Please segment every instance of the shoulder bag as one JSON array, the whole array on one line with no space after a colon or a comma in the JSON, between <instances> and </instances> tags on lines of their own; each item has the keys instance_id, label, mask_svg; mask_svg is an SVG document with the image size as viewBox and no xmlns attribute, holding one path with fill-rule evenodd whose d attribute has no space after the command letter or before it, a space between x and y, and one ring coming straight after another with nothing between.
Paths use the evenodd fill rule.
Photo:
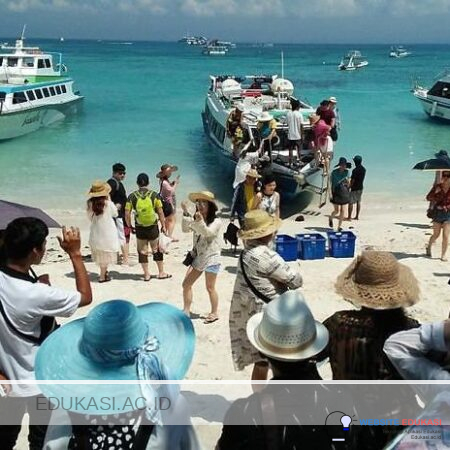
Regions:
<instances>
[{"instance_id":1,"label":"shoulder bag","mask_svg":"<svg viewBox=\"0 0 450 450\"><path fill-rule=\"evenodd\" d=\"M242 273L244 277L244 279L246 283L254 295L265 303L269 303L272 299L263 294L257 290L255 286L252 284L245 271L243 259L243 255L244 251L242 251L240 255L239 261Z\"/></svg>"}]
</instances>

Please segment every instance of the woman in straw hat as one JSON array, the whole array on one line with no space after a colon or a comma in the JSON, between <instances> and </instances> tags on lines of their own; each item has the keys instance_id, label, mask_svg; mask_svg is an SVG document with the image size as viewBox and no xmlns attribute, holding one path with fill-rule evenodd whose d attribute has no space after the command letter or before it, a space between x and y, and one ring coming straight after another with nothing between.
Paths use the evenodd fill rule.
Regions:
<instances>
[{"instance_id":1,"label":"woman in straw hat","mask_svg":"<svg viewBox=\"0 0 450 450\"><path fill-rule=\"evenodd\" d=\"M183 282L183 309L186 315L190 316L193 297L192 288L194 284L204 272L206 285L211 305L211 310L209 314L205 316L204 323L209 324L218 320L218 294L216 290L216 284L217 276L220 270L221 262L221 243L220 234L222 223L220 219L215 216L218 210L214 194L208 191L203 191L189 194L189 200L196 204L196 211L193 216L189 212L186 202L182 202L183 216L182 228L183 232L193 232L193 248L190 252L190 257L185 264L189 266Z\"/></svg>"},{"instance_id":2,"label":"woman in straw hat","mask_svg":"<svg viewBox=\"0 0 450 450\"><path fill-rule=\"evenodd\" d=\"M244 221L244 217L246 213L254 209L256 209L259 202L257 196L260 189L260 185L258 182L261 176L256 169L249 167L245 174L245 180L237 185L234 192L230 215L232 221L237 217L242 228Z\"/></svg>"},{"instance_id":3,"label":"woman in straw hat","mask_svg":"<svg viewBox=\"0 0 450 450\"><path fill-rule=\"evenodd\" d=\"M382 351L386 339L396 332L418 327L419 323L407 316L404 308L411 306L419 301L419 288L417 280L409 268L399 263L391 252L365 251L337 278L336 290L343 298L361 309L337 312L323 323L330 332L330 341L328 352L334 380L394 380L402 379Z\"/></svg>"},{"instance_id":4,"label":"woman in straw hat","mask_svg":"<svg viewBox=\"0 0 450 450\"><path fill-rule=\"evenodd\" d=\"M111 280L107 273L108 265L116 263L120 248L120 244L114 219L119 215L116 207L110 199L109 195L111 188L109 184L102 181L94 181L88 193L89 199L87 203L88 217L91 223L90 230L89 244L91 249L92 257L94 261L100 268L99 282L103 283Z\"/></svg>"},{"instance_id":5,"label":"woman in straw hat","mask_svg":"<svg viewBox=\"0 0 450 450\"><path fill-rule=\"evenodd\" d=\"M177 176L174 181L170 181L170 178L173 173L178 170L178 166L167 164L161 165L160 171L156 176L160 181L160 196L163 202L163 210L165 218L165 223L167 234L172 240L172 242L177 242L178 240L173 238L173 233L176 222L176 201L175 194L178 184L179 186L180 175Z\"/></svg>"},{"instance_id":6,"label":"woman in straw hat","mask_svg":"<svg viewBox=\"0 0 450 450\"><path fill-rule=\"evenodd\" d=\"M298 289L302 284L302 278L299 272L288 264L274 251L270 247L273 238L282 223L281 219L270 216L265 210L254 210L245 215L244 229L240 231L239 236L245 243L245 249L241 255L237 270L237 274L231 302L229 322L232 353L235 369L240 371L249 365L254 364L252 380L263 380L267 378L268 368L267 362L249 342L246 332L247 321L255 314L261 312L265 303L269 302L280 294L290 289Z\"/></svg>"}]
</instances>

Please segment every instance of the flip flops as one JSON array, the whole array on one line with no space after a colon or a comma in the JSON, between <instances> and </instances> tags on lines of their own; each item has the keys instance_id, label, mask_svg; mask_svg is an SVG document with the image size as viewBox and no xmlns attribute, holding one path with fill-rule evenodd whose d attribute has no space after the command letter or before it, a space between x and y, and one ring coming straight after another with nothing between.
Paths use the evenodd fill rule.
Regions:
<instances>
[{"instance_id":1,"label":"flip flops","mask_svg":"<svg viewBox=\"0 0 450 450\"><path fill-rule=\"evenodd\" d=\"M103 280L99 278L98 281L98 283L103 283L108 282L112 280L109 276L106 276L104 280L103 278Z\"/></svg>"},{"instance_id":2,"label":"flip flops","mask_svg":"<svg viewBox=\"0 0 450 450\"><path fill-rule=\"evenodd\" d=\"M209 324L214 323L214 322L219 320L219 317L216 315L210 314L204 319L203 323L205 324Z\"/></svg>"},{"instance_id":3,"label":"flip flops","mask_svg":"<svg viewBox=\"0 0 450 450\"><path fill-rule=\"evenodd\" d=\"M172 278L172 275L170 274L166 274L163 276L158 276L160 275L154 276L152 276L153 279L162 280L168 279Z\"/></svg>"}]
</instances>

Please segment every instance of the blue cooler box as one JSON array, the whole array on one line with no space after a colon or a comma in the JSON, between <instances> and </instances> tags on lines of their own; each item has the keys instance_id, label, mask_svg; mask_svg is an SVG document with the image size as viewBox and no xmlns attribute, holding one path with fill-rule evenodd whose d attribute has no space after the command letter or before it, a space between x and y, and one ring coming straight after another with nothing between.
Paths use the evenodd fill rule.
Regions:
<instances>
[{"instance_id":1,"label":"blue cooler box","mask_svg":"<svg viewBox=\"0 0 450 450\"><path fill-rule=\"evenodd\" d=\"M325 259L325 250L326 238L318 233L311 233L309 234L297 234L296 236L298 244L298 258L304 260Z\"/></svg>"},{"instance_id":2,"label":"blue cooler box","mask_svg":"<svg viewBox=\"0 0 450 450\"><path fill-rule=\"evenodd\" d=\"M297 239L293 237L288 235L281 234L276 236L275 242L276 248L276 252L286 261L295 261L297 258L298 248Z\"/></svg>"},{"instance_id":3,"label":"blue cooler box","mask_svg":"<svg viewBox=\"0 0 450 450\"><path fill-rule=\"evenodd\" d=\"M329 256L336 258L349 258L354 257L355 249L356 236L352 232L348 231L344 231L342 232L328 232L329 244Z\"/></svg>"}]
</instances>

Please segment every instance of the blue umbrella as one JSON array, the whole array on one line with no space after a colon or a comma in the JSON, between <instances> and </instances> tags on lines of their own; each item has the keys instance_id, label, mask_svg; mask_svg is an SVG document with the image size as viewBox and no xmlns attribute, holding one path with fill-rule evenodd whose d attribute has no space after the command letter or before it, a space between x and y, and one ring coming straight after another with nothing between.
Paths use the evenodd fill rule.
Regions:
<instances>
[{"instance_id":1,"label":"blue umbrella","mask_svg":"<svg viewBox=\"0 0 450 450\"><path fill-rule=\"evenodd\" d=\"M450 158L439 157L437 158L430 159L417 163L413 168L413 170L432 171L450 171Z\"/></svg>"},{"instance_id":2,"label":"blue umbrella","mask_svg":"<svg viewBox=\"0 0 450 450\"><path fill-rule=\"evenodd\" d=\"M9 202L4 200L0 200L0 230L6 229L8 224L15 219L23 217L32 217L40 219L50 228L61 228L61 226L53 219L44 212L37 208L15 203Z\"/></svg>"}]
</instances>

